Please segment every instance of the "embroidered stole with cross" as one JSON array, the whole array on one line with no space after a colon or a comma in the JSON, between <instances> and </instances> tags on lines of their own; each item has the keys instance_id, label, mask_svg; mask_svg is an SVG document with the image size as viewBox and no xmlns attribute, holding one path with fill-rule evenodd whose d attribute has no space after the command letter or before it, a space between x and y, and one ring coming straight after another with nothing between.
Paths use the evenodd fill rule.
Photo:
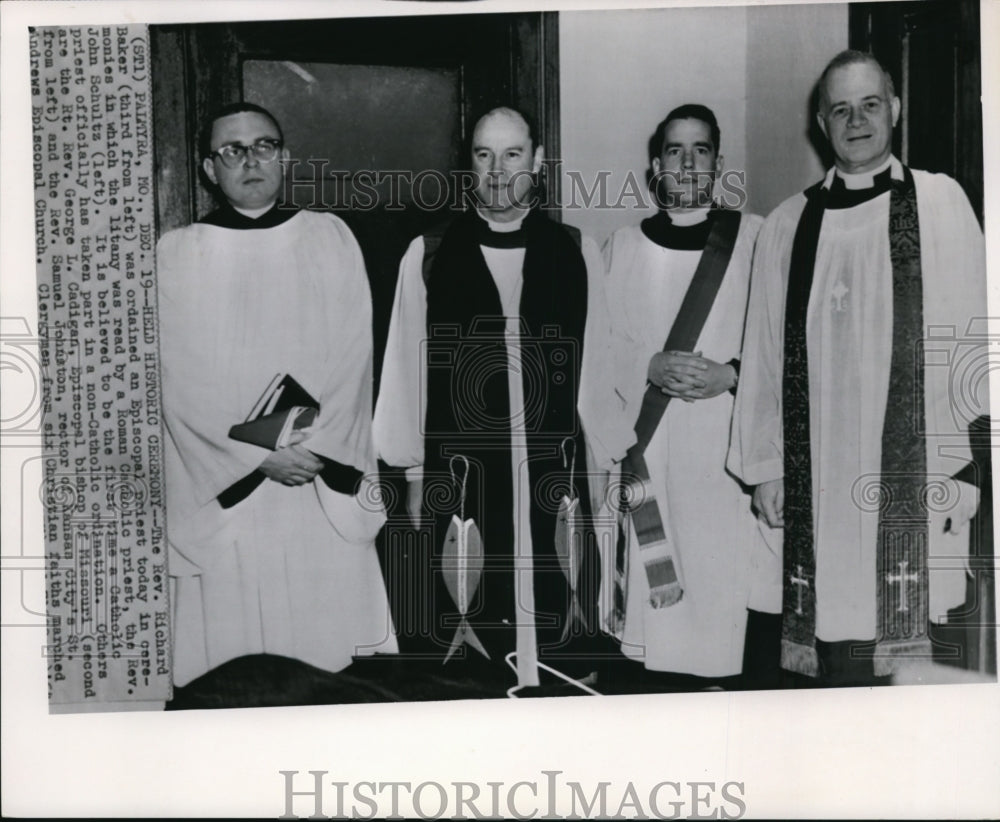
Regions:
<instances>
[{"instance_id":1,"label":"embroidered stole with cross","mask_svg":"<svg viewBox=\"0 0 1000 822\"><path fill-rule=\"evenodd\" d=\"M683 594L679 557L664 521L663 508L654 495L644 455L671 398L651 383L646 390L635 426L637 441L628 452L622 464L622 509L630 517L647 577L650 595L650 605L654 608L667 607L679 601ZM741 218L740 212L717 209L712 212L714 220L705 248L664 346L664 350L693 351L722 281L734 248ZM627 542L628 522L622 522L616 554L614 612L611 627L616 633L624 626L628 549Z\"/></svg>"},{"instance_id":2,"label":"embroidered stole with cross","mask_svg":"<svg viewBox=\"0 0 1000 822\"><path fill-rule=\"evenodd\" d=\"M923 307L919 228L915 187L910 169L904 169L904 181L891 180L889 235L893 285L892 349L886 414L883 422L876 561L877 615L874 673L882 677L892 672L905 657L929 656L927 559L928 515L924 499L926 476L926 447L923 436L924 394L923 362L916 344L923 336ZM816 610L814 528L806 319L818 241L829 192L819 184L806 191L807 202L798 225L793 244L785 312L783 382L784 495L784 573L782 667L815 677L819 667L815 645Z\"/></svg>"}]
</instances>

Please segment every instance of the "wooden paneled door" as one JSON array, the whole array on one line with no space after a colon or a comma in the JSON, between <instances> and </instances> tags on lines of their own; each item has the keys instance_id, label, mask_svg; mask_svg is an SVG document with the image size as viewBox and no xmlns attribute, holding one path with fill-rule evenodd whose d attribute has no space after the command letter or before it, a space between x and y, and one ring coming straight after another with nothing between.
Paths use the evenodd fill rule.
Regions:
<instances>
[{"instance_id":1,"label":"wooden paneled door","mask_svg":"<svg viewBox=\"0 0 1000 822\"><path fill-rule=\"evenodd\" d=\"M901 120L895 135L894 150L903 163L919 169L949 174L961 183L981 223L983 215L983 141L981 95L980 19L978 0L913 0L906 2L853 3L849 8L850 47L874 54L892 73L902 104Z\"/></svg>"},{"instance_id":2,"label":"wooden paneled door","mask_svg":"<svg viewBox=\"0 0 1000 822\"><path fill-rule=\"evenodd\" d=\"M437 198L435 185L469 164L469 134L479 116L497 105L514 105L534 119L538 138L550 157L559 157L557 14L525 13L224 23L151 26L158 233L192 222L216 207L200 175L197 142L199 129L215 109L241 99L261 104L278 115L295 165L288 172L286 197L300 205L334 211L348 223L363 249L373 297L376 389L400 260L411 239L446 217L455 197ZM402 647L409 648L428 632L418 593L431 583L423 578L425 545L387 545L384 531L379 547ZM404 183L391 190L392 180L372 178L380 172L425 173L421 198ZM383 473L406 499L399 472Z\"/></svg>"}]
</instances>

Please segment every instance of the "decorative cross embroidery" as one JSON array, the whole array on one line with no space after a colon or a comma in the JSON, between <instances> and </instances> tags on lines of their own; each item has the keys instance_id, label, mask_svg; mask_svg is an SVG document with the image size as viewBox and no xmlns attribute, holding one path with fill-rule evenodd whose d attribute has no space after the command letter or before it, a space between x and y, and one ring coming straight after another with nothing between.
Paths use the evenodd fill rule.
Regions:
<instances>
[{"instance_id":1,"label":"decorative cross embroidery","mask_svg":"<svg viewBox=\"0 0 1000 822\"><path fill-rule=\"evenodd\" d=\"M908 561L904 560L898 563L899 574L887 574L886 579L889 584L900 583L900 590L899 605L896 610L899 612L908 612L907 582L917 582L919 579L919 574L915 572L907 575Z\"/></svg>"},{"instance_id":2,"label":"decorative cross embroidery","mask_svg":"<svg viewBox=\"0 0 1000 822\"><path fill-rule=\"evenodd\" d=\"M844 301L850 289L844 284L842 280L838 279L831 292L833 307L835 311L840 312L845 310Z\"/></svg>"},{"instance_id":3,"label":"decorative cross embroidery","mask_svg":"<svg viewBox=\"0 0 1000 822\"><path fill-rule=\"evenodd\" d=\"M803 615L802 604L802 600L804 588L811 587L808 581L803 575L802 565L797 565L797 572L798 576L792 575L790 580L792 584L796 586L798 601L797 600L796 615Z\"/></svg>"}]
</instances>

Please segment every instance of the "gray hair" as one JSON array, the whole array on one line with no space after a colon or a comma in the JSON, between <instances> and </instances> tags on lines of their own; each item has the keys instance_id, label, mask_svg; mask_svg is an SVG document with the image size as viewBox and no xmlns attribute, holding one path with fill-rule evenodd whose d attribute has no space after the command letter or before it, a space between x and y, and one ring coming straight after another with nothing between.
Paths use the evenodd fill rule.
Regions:
<instances>
[{"instance_id":1,"label":"gray hair","mask_svg":"<svg viewBox=\"0 0 1000 822\"><path fill-rule=\"evenodd\" d=\"M841 52L831 59L821 74L817 86L818 93L817 102L821 107L828 100L826 89L826 83L829 76L834 70L853 64L868 64L877 68L883 76L887 92L890 99L896 96L894 83L890 74L883 64L872 54L851 49Z\"/></svg>"}]
</instances>

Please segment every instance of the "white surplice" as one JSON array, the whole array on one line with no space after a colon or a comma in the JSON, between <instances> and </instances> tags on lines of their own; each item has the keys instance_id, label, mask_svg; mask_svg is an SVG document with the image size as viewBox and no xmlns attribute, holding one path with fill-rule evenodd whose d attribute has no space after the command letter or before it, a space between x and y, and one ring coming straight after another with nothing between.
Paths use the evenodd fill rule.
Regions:
<instances>
[{"instance_id":1,"label":"white surplice","mask_svg":"<svg viewBox=\"0 0 1000 822\"><path fill-rule=\"evenodd\" d=\"M813 502L816 562L817 638L828 641L873 639L876 628L877 485L881 468L881 435L886 410L892 340L892 279L888 227L890 193L886 192L855 207L824 211L807 314ZM924 382L930 517L929 524L930 615L935 621L964 600L968 527L958 537L944 532L945 520L963 516L975 503L976 489L948 479L970 460L967 423L986 410L983 386L974 384L986 371L984 238L963 190L951 177L914 170L920 234L925 340ZM751 486L783 477L782 376L785 297L792 244L806 198L799 193L779 206L768 218L760 234L754 265L743 364L733 427L729 468ZM878 169L867 175L845 175L847 188L870 187ZM780 575L771 581L769 612L781 611ZM892 177L902 180L902 166L892 157ZM780 530L771 534L780 545ZM832 169L824 183L831 185Z\"/></svg>"},{"instance_id":2,"label":"white surplice","mask_svg":"<svg viewBox=\"0 0 1000 822\"><path fill-rule=\"evenodd\" d=\"M738 674L741 669L751 569L765 552L748 497L725 469L734 396L728 392L692 403L672 398L644 455L662 517L679 553L684 585L683 599L668 608L651 608L648 583L634 532L630 544L623 652L651 669L714 677ZM618 230L608 241L604 250L608 273L606 287L614 332L616 354L613 384L620 401L620 413L633 428L645 393L649 360L663 348L703 252L665 248L648 239L637 225ZM754 242L763 219L746 213L742 218L732 257L696 346L704 357L723 363L739 358ZM690 224L704 220L708 210L692 215L674 215L675 224ZM611 577L606 561L603 580Z\"/></svg>"},{"instance_id":3,"label":"white surplice","mask_svg":"<svg viewBox=\"0 0 1000 822\"><path fill-rule=\"evenodd\" d=\"M408 478L420 477L424 459L422 424L426 414L427 397L424 390L426 369L426 288L423 277L424 237L416 237L401 261L373 427L378 456L391 466L406 467ZM517 496L512 513L514 532L517 673L519 686L538 685L537 640L534 623L533 569L530 518L516 514L530 510L531 496L524 425L524 395L520 361L520 303L523 278L524 248L496 248L479 245L496 286L504 313L511 428L511 469ZM577 411L598 467L611 468L611 449L620 448L605 424L607 406L597 388L607 368L608 321L603 288L603 267L596 243L584 236L580 245L588 275L588 308ZM486 222L497 232L516 231L524 219L504 223Z\"/></svg>"},{"instance_id":4,"label":"white surplice","mask_svg":"<svg viewBox=\"0 0 1000 822\"><path fill-rule=\"evenodd\" d=\"M240 230L198 223L166 234L157 247L163 399L167 432L166 463L169 556L173 588L174 683L181 685L233 657L262 652L289 656L334 672L348 665L353 655L397 650L386 594L373 541L384 515L377 501L360 502L328 488L320 478L296 488L267 480L236 506L223 510L216 497L233 483L253 472L271 452L227 437L230 426L244 420L275 374L289 373L319 402L321 410L312 434L302 447L367 473L376 469L370 430L372 361L371 300L360 249L344 222L333 216L302 211L274 228Z\"/></svg>"}]
</instances>

